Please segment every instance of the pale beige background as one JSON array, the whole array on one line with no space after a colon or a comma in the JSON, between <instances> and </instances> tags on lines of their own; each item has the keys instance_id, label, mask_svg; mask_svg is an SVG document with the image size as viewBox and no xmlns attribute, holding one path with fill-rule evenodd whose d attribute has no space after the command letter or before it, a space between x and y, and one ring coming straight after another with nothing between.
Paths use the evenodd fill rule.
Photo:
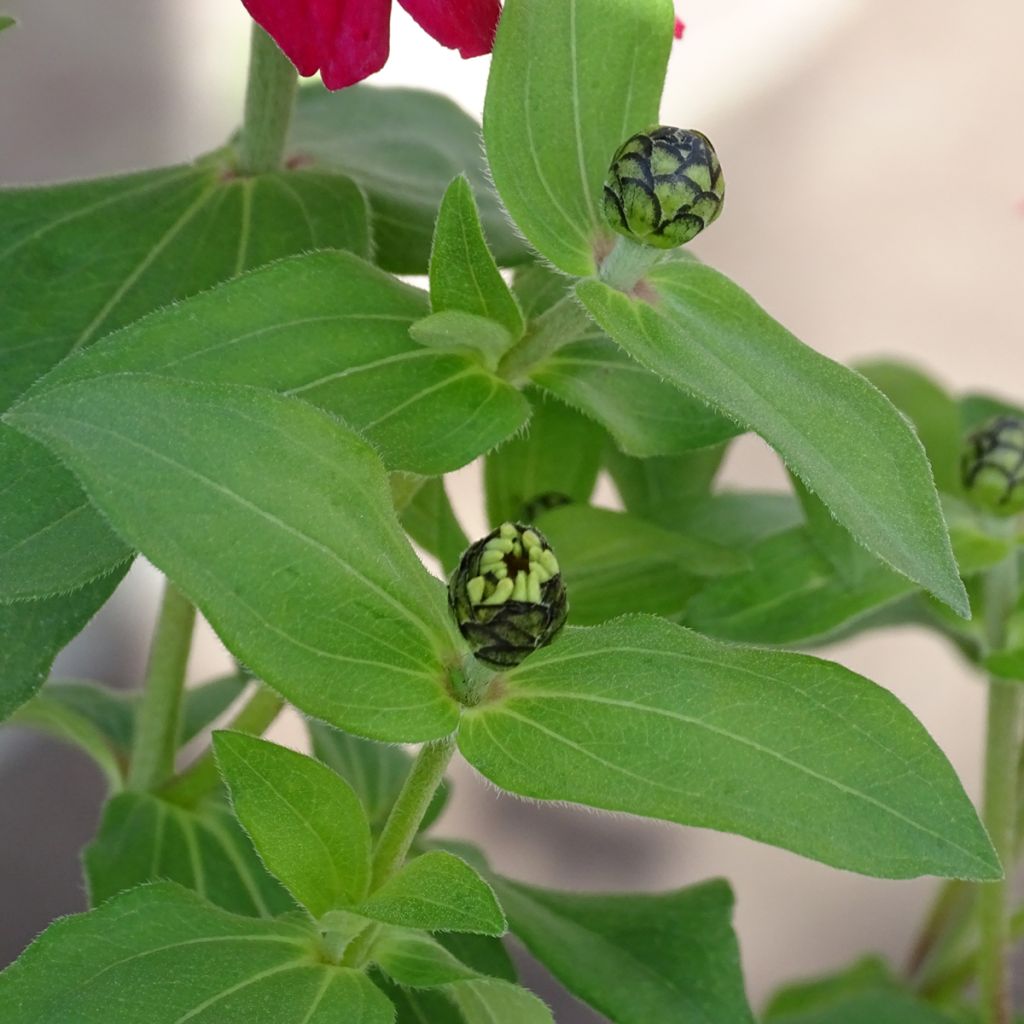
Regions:
<instances>
[{"instance_id":1,"label":"pale beige background","mask_svg":"<svg viewBox=\"0 0 1024 1024\"><path fill-rule=\"evenodd\" d=\"M674 55L663 120L708 132L722 156L730 189L726 214L698 245L701 254L741 282L775 315L822 352L844 360L887 352L918 361L951 385L1024 394L1021 296L1024 283L1024 132L1024 70L1020 60L1024 7L1018 0L965 4L901 0L690 0L684 11L689 33ZM236 119L245 51L244 18L235 0L16 0L7 4L26 24L0 43L0 182L50 180L190 157L219 141ZM934 882L887 883L836 872L745 840L583 812L537 807L499 797L463 768L445 830L483 839L497 866L520 877L565 886L660 888L726 874L738 891L737 919L752 998L759 1001L780 979L834 967L875 946L900 960ZM0 941L0 956L9 955L41 922L13 901L37 899L45 917L76 903L72 844L89 836L96 788L83 770L70 784L56 769L53 749L0 737L0 772L26 787L0 797L0 830L22 838L0 851L3 904L16 908ZM983 692L941 642L909 628L844 644L826 653L892 689L914 709L951 757L973 795L977 792ZM155 591L155 574L140 566L113 606L62 660L61 671L124 680L138 678ZM403 16L396 16L395 58L380 81L443 87L473 112L482 102L486 62L466 63L422 40ZM743 441L728 462L727 479L744 485L783 484L774 456L755 441ZM454 478L453 490L468 528L483 527L473 467ZM194 675L207 676L224 658L214 638L205 635L194 659ZM31 840L68 831L65 845ZM559 1020L590 1020L566 1011Z\"/></svg>"}]
</instances>

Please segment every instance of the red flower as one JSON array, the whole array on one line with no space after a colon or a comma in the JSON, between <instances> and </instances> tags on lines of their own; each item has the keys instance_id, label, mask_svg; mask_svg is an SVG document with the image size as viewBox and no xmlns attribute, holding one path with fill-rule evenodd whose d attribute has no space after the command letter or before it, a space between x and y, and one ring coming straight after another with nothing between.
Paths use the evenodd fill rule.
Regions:
<instances>
[{"instance_id":1,"label":"red flower","mask_svg":"<svg viewBox=\"0 0 1024 1024\"><path fill-rule=\"evenodd\" d=\"M685 30L685 23L678 17L675 18L675 27L674 31L676 40L680 40L683 38Z\"/></svg>"},{"instance_id":2,"label":"red flower","mask_svg":"<svg viewBox=\"0 0 1024 1024\"><path fill-rule=\"evenodd\" d=\"M309 76L319 71L328 89L341 89L361 80L381 69L388 58L391 0L242 0L250 15L277 43L302 75ZM444 46L459 50L464 59L490 53L501 10L500 0L398 0L423 29Z\"/></svg>"}]
</instances>

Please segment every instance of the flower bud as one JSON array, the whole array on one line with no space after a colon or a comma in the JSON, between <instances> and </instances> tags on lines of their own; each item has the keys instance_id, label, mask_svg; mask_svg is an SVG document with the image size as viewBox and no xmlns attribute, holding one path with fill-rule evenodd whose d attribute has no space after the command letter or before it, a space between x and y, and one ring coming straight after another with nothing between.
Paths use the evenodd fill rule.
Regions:
<instances>
[{"instance_id":1,"label":"flower bud","mask_svg":"<svg viewBox=\"0 0 1024 1024\"><path fill-rule=\"evenodd\" d=\"M537 530L519 523L505 523L466 550L449 583L449 603L463 636L469 643L477 658L493 666L508 667L519 664L528 654L549 643L564 625L568 606L559 566L544 536Z\"/></svg>"},{"instance_id":2,"label":"flower bud","mask_svg":"<svg viewBox=\"0 0 1024 1024\"><path fill-rule=\"evenodd\" d=\"M988 511L1003 516L1011 516L1024 511L1024 421L1010 415L1001 415L994 418L966 439L962 457L962 478L965 490L974 503Z\"/></svg>"},{"instance_id":3,"label":"flower bud","mask_svg":"<svg viewBox=\"0 0 1024 1024\"><path fill-rule=\"evenodd\" d=\"M604 212L609 223L617 232L644 244L665 249L677 247L691 240L719 216L724 200L724 181L719 160L709 140L701 132L658 126L633 136L615 154L604 189Z\"/></svg>"}]
</instances>

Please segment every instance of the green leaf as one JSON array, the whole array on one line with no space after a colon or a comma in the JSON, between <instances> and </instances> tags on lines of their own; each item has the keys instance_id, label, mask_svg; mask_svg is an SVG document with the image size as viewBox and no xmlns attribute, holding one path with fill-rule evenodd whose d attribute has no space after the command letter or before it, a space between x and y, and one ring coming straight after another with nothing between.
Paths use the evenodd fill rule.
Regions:
<instances>
[{"instance_id":1,"label":"green leaf","mask_svg":"<svg viewBox=\"0 0 1024 1024\"><path fill-rule=\"evenodd\" d=\"M461 311L494 321L506 329L514 341L522 336L525 324L517 302L501 275L485 239L471 185L465 176L459 176L452 181L443 198L437 218L430 261L430 287L431 305L434 312Z\"/></svg>"},{"instance_id":2,"label":"green leaf","mask_svg":"<svg viewBox=\"0 0 1024 1024\"><path fill-rule=\"evenodd\" d=\"M512 337L504 327L494 321L476 315L455 310L449 310L433 314L413 324L409 331L411 337L419 344L444 352L462 353L471 355L492 373L496 371L502 357L512 344Z\"/></svg>"},{"instance_id":3,"label":"green leaf","mask_svg":"<svg viewBox=\"0 0 1024 1024\"><path fill-rule=\"evenodd\" d=\"M104 774L109 790L115 793L121 789L124 781L124 766L105 733L86 716L57 700L51 699L48 692L44 690L18 709L7 722L13 726L38 730L77 747L91 758Z\"/></svg>"},{"instance_id":4,"label":"green leaf","mask_svg":"<svg viewBox=\"0 0 1024 1024\"><path fill-rule=\"evenodd\" d=\"M330 910L350 907L363 899L369 886L371 843L368 823L356 793L341 777L319 761L265 740L235 732L219 731L213 735L218 767L229 790L234 811L258 851L264 864L317 919Z\"/></svg>"},{"instance_id":5,"label":"green leaf","mask_svg":"<svg viewBox=\"0 0 1024 1024\"><path fill-rule=\"evenodd\" d=\"M124 566L72 593L34 600L0 604L0 676L0 720L5 718L34 695L43 683L57 655L84 627L111 595L127 570Z\"/></svg>"},{"instance_id":6,"label":"green leaf","mask_svg":"<svg viewBox=\"0 0 1024 1024\"><path fill-rule=\"evenodd\" d=\"M0 411L67 354L87 347L100 337L164 305L204 290L262 263L317 247L342 248L369 255L367 202L350 179L307 169L243 178L233 175L222 157L216 155L198 164L76 184L0 191L0 219L4 224L5 242L0 254L0 276L5 282L8 312L0 331ZM129 552L88 504L72 476L41 448L0 426L0 479L18 480L18 498L0 515L0 599L43 596L85 584L128 557Z\"/></svg>"},{"instance_id":7,"label":"green leaf","mask_svg":"<svg viewBox=\"0 0 1024 1024\"><path fill-rule=\"evenodd\" d=\"M721 465L726 449L723 444L675 456L640 459L628 456L610 446L606 449L605 461L627 510L632 513L668 529L678 529L697 503L708 499L713 481Z\"/></svg>"},{"instance_id":8,"label":"green leaf","mask_svg":"<svg viewBox=\"0 0 1024 1024\"><path fill-rule=\"evenodd\" d=\"M793 494L766 492L738 492L722 491L685 507L680 526L695 537L701 537L745 551L759 541L803 524L803 514L798 502Z\"/></svg>"},{"instance_id":9,"label":"green leaf","mask_svg":"<svg viewBox=\"0 0 1024 1024\"><path fill-rule=\"evenodd\" d=\"M581 505L569 505L543 513L535 520L556 553L567 590L570 606L570 621L575 625L593 625L632 611L672 617L682 613L691 597L700 589L699 578L736 572L748 564L745 557L727 548L700 541L661 528L629 514Z\"/></svg>"},{"instance_id":10,"label":"green leaf","mask_svg":"<svg viewBox=\"0 0 1024 1024\"><path fill-rule=\"evenodd\" d=\"M555 270L548 264L541 262L532 262L516 268L513 278L512 289L524 314L528 320L536 319L569 293L573 283L572 279Z\"/></svg>"},{"instance_id":11,"label":"green leaf","mask_svg":"<svg viewBox=\"0 0 1024 1024\"><path fill-rule=\"evenodd\" d=\"M638 363L599 331L592 336L562 347L530 373L531 380L563 401L593 418L607 429L623 452L642 458L673 455L718 444L743 432L735 423L717 414L701 400L686 396Z\"/></svg>"},{"instance_id":12,"label":"green leaf","mask_svg":"<svg viewBox=\"0 0 1024 1024\"><path fill-rule=\"evenodd\" d=\"M353 736L319 722L311 721L308 725L312 739L314 755L347 781L359 798L374 834L382 829L413 764L412 758L402 749ZM450 784L446 781L439 787L420 826L421 831L428 828L436 819L444 808L450 793Z\"/></svg>"},{"instance_id":13,"label":"green leaf","mask_svg":"<svg viewBox=\"0 0 1024 1024\"><path fill-rule=\"evenodd\" d=\"M689 602L685 622L694 629L725 640L772 645L785 645L821 639L913 593L916 587L861 551L861 571L856 581L841 574L810 537L806 527L798 527L766 538L749 549L750 570L713 580Z\"/></svg>"},{"instance_id":14,"label":"green leaf","mask_svg":"<svg viewBox=\"0 0 1024 1024\"><path fill-rule=\"evenodd\" d=\"M535 3L528 0L508 0L496 37L485 106L484 135L491 174L504 204L529 242L559 269L580 277L594 273L598 255L608 250L611 233L601 214L603 184L615 150L630 136L656 122L672 38L673 10L669 0L652 0L643 4L624 4L615 0L567 0L563 3Z\"/></svg>"},{"instance_id":15,"label":"green leaf","mask_svg":"<svg viewBox=\"0 0 1024 1024\"><path fill-rule=\"evenodd\" d=\"M465 1019L454 1005L446 996L435 990L415 990L403 989L389 983L383 978L379 977L374 980L394 1005L397 1011L396 1024L465 1024Z\"/></svg>"},{"instance_id":16,"label":"green leaf","mask_svg":"<svg viewBox=\"0 0 1024 1024\"><path fill-rule=\"evenodd\" d=\"M10 1008L20 1024L175 1024L193 1020L198 1024L250 1024L254 1021L272 1021L276 1024L393 1024L393 1006L363 973L322 963L315 934L305 925L288 920L264 921L227 914L174 885L160 884L133 890L91 912L56 921L0 978L0 1005Z\"/></svg>"},{"instance_id":17,"label":"green leaf","mask_svg":"<svg viewBox=\"0 0 1024 1024\"><path fill-rule=\"evenodd\" d=\"M16 19L10 16L3 15L5 16L0 16L0 32L17 24Z\"/></svg>"},{"instance_id":18,"label":"green leaf","mask_svg":"<svg viewBox=\"0 0 1024 1024\"><path fill-rule=\"evenodd\" d=\"M198 893L202 898L226 910L254 917L271 917L296 909L293 899L267 871L233 815L219 800L211 800L194 809L183 808L146 793L121 793L106 804L97 834L85 849L83 859L91 906L98 906L127 889L158 880L173 881Z\"/></svg>"},{"instance_id":19,"label":"green leaf","mask_svg":"<svg viewBox=\"0 0 1024 1024\"><path fill-rule=\"evenodd\" d=\"M996 652L985 657L982 663L986 671L1002 679L1017 682L1024 682L1024 648L1017 648Z\"/></svg>"},{"instance_id":20,"label":"green leaf","mask_svg":"<svg viewBox=\"0 0 1024 1024\"><path fill-rule=\"evenodd\" d=\"M104 748L123 763L131 751L138 694L115 690L97 683L62 680L50 683L18 712L17 724L38 726L73 742L79 742L76 737L61 731L64 725L74 726L75 722L86 723L86 734L95 731L103 741ZM186 744L226 710L241 693L248 682L240 673L216 679L187 689L183 700L180 744Z\"/></svg>"},{"instance_id":21,"label":"green leaf","mask_svg":"<svg viewBox=\"0 0 1024 1024\"><path fill-rule=\"evenodd\" d=\"M426 295L347 253L323 252L280 262L149 317L55 370L42 385L47 389L72 380L131 371L202 382L251 385L293 395L340 416L375 445L388 467L432 475L463 466L519 429L528 417L530 407L520 393L488 372L475 358L425 347L410 339L409 327L427 313Z\"/></svg>"},{"instance_id":22,"label":"green leaf","mask_svg":"<svg viewBox=\"0 0 1024 1024\"><path fill-rule=\"evenodd\" d=\"M477 978L479 974L460 961L435 939L423 933L396 928L387 928L374 945L371 954L373 960L387 976L400 985L412 988L429 988Z\"/></svg>"},{"instance_id":23,"label":"green leaf","mask_svg":"<svg viewBox=\"0 0 1024 1024\"><path fill-rule=\"evenodd\" d=\"M523 246L508 223L489 184L480 147L478 125L451 100L437 93L402 88L388 89L359 85L332 93L317 85L300 89L289 142L292 163L312 162L350 176L367 193L372 211L377 263L395 273L426 274L435 219L445 191L454 177L465 173L473 187L489 242L500 263L506 265L524 260Z\"/></svg>"},{"instance_id":24,"label":"green leaf","mask_svg":"<svg viewBox=\"0 0 1024 1024\"><path fill-rule=\"evenodd\" d=\"M444 988L461 1012L466 1024L555 1024L551 1012L543 1002L525 989L504 981L488 979L455 983Z\"/></svg>"},{"instance_id":25,"label":"green leaf","mask_svg":"<svg viewBox=\"0 0 1024 1024\"><path fill-rule=\"evenodd\" d=\"M836 866L880 877L906 878L926 874L983 879L998 878L1002 871L977 816L948 761L913 716L890 693L840 666L803 655L722 645L659 619L636 616L590 629L569 629L560 640L503 675L502 696L464 713L458 744L469 762L501 788L532 798L569 801L745 835Z\"/></svg>"},{"instance_id":26,"label":"green leaf","mask_svg":"<svg viewBox=\"0 0 1024 1024\"><path fill-rule=\"evenodd\" d=\"M353 909L362 916L397 926L432 931L454 931L499 936L505 933L507 926L504 915L491 887L463 860L447 852L438 850L426 853L409 862L401 871Z\"/></svg>"},{"instance_id":27,"label":"green leaf","mask_svg":"<svg viewBox=\"0 0 1024 1024\"><path fill-rule=\"evenodd\" d=\"M182 717L180 743L187 743L215 721L240 697L251 680L243 672L239 672L214 679L186 690L182 707Z\"/></svg>"},{"instance_id":28,"label":"green leaf","mask_svg":"<svg viewBox=\"0 0 1024 1024\"><path fill-rule=\"evenodd\" d=\"M495 525L507 520L529 521L550 503L587 502L596 484L604 441L603 432L589 420L557 401L534 396L534 411L525 435L511 439L486 458L484 469L484 480L488 520Z\"/></svg>"},{"instance_id":29,"label":"green leaf","mask_svg":"<svg viewBox=\"0 0 1024 1024\"><path fill-rule=\"evenodd\" d=\"M917 999L893 979L887 967L879 960L868 958L839 974L789 986L775 995L765 1011L764 1024L952 1024L952 1019L937 1009Z\"/></svg>"},{"instance_id":30,"label":"green leaf","mask_svg":"<svg viewBox=\"0 0 1024 1024\"><path fill-rule=\"evenodd\" d=\"M593 280L580 283L577 292L601 325L634 357L684 390L697 394L764 437L858 541L891 566L936 595L965 617L970 615L968 601L955 563L924 450L901 414L865 379L804 346L723 275L690 259L661 264L649 274L650 302L631 298Z\"/></svg>"},{"instance_id":31,"label":"green leaf","mask_svg":"<svg viewBox=\"0 0 1024 1024\"><path fill-rule=\"evenodd\" d=\"M999 415L1009 415L1019 418L1024 418L1024 410L1019 403L1011 402L1000 397L984 394L968 394L961 399L959 403L963 432L969 432L983 425L988 420Z\"/></svg>"},{"instance_id":32,"label":"green leaf","mask_svg":"<svg viewBox=\"0 0 1024 1024\"><path fill-rule=\"evenodd\" d=\"M910 419L927 453L938 489L951 494L958 494L962 491L959 466L962 438L960 411L956 402L945 390L927 375L915 367L889 360L875 360L856 364L856 369L888 397L893 404Z\"/></svg>"},{"instance_id":33,"label":"green leaf","mask_svg":"<svg viewBox=\"0 0 1024 1024\"><path fill-rule=\"evenodd\" d=\"M498 878L495 883L509 915L512 930L573 994L619 1024L687 1024L700 1020L733 1024L754 1023L744 992L738 945L731 926L733 898L727 882L717 881L671 893L606 895L553 892Z\"/></svg>"},{"instance_id":34,"label":"green leaf","mask_svg":"<svg viewBox=\"0 0 1024 1024\"><path fill-rule=\"evenodd\" d=\"M400 518L402 525L413 540L428 553L437 558L444 572L449 575L457 566L462 554L469 545L469 540L455 516L442 478L436 477L425 482L401 512Z\"/></svg>"},{"instance_id":35,"label":"green leaf","mask_svg":"<svg viewBox=\"0 0 1024 1024\"><path fill-rule=\"evenodd\" d=\"M260 678L308 713L370 737L409 742L448 735L458 721L458 708L444 686L446 659L459 642L449 618L443 587L427 574L406 541L393 514L387 478L373 450L330 416L300 401L249 388L204 385L133 375L84 380L45 392L18 407L11 419L49 444L75 468L92 498L126 539L141 550L197 603L229 649Z\"/></svg>"}]
</instances>

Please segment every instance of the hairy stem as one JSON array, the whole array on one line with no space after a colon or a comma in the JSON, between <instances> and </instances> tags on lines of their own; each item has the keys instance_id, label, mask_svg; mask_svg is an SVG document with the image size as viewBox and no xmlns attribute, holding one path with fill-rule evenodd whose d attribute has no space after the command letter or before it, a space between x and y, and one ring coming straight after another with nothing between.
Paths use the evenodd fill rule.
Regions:
<instances>
[{"instance_id":1,"label":"hairy stem","mask_svg":"<svg viewBox=\"0 0 1024 1024\"><path fill-rule=\"evenodd\" d=\"M254 23L252 29L249 72L243 124L237 147L239 172L248 175L264 173L279 169L282 162L297 89L298 77L296 69L271 38L260 26Z\"/></svg>"},{"instance_id":2,"label":"hairy stem","mask_svg":"<svg viewBox=\"0 0 1024 1024\"><path fill-rule=\"evenodd\" d=\"M182 806L193 807L217 786L219 779L212 748L208 749L181 774L161 791L161 797ZM261 683L225 728L252 735L261 735L275 720L285 704L279 695Z\"/></svg>"},{"instance_id":3,"label":"hairy stem","mask_svg":"<svg viewBox=\"0 0 1024 1024\"><path fill-rule=\"evenodd\" d=\"M422 747L382 830L374 852L371 892L383 885L402 867L433 799L442 782L455 750L455 734L440 740L426 744ZM356 968L363 967L380 932L380 926L371 924L351 942L341 962L345 966Z\"/></svg>"},{"instance_id":4,"label":"hairy stem","mask_svg":"<svg viewBox=\"0 0 1024 1024\"><path fill-rule=\"evenodd\" d=\"M152 644L145 686L137 715L127 786L129 790L146 791L156 789L172 774L180 729L181 707L187 662L190 652L196 609L171 581L166 580L162 604Z\"/></svg>"},{"instance_id":5,"label":"hairy stem","mask_svg":"<svg viewBox=\"0 0 1024 1024\"><path fill-rule=\"evenodd\" d=\"M986 748L983 817L994 846L1004 867L1005 877L1001 881L984 884L979 890L978 917L980 934L979 973L982 1010L986 1024L1009 1024L1011 1017L1011 997L1007 967L1007 955L1010 937L1008 908L1016 847L1017 772L1020 743L1020 721L1023 705L1021 684L992 679L990 683ZM1019 584L1016 550L991 571L986 581L985 599L986 646L990 652L1004 647L1008 619L1018 597Z\"/></svg>"},{"instance_id":6,"label":"hairy stem","mask_svg":"<svg viewBox=\"0 0 1024 1024\"><path fill-rule=\"evenodd\" d=\"M534 320L528 333L502 359L498 369L499 376L514 384L524 384L532 370L560 348L580 338L594 328L591 321L573 294L569 293Z\"/></svg>"}]
</instances>

